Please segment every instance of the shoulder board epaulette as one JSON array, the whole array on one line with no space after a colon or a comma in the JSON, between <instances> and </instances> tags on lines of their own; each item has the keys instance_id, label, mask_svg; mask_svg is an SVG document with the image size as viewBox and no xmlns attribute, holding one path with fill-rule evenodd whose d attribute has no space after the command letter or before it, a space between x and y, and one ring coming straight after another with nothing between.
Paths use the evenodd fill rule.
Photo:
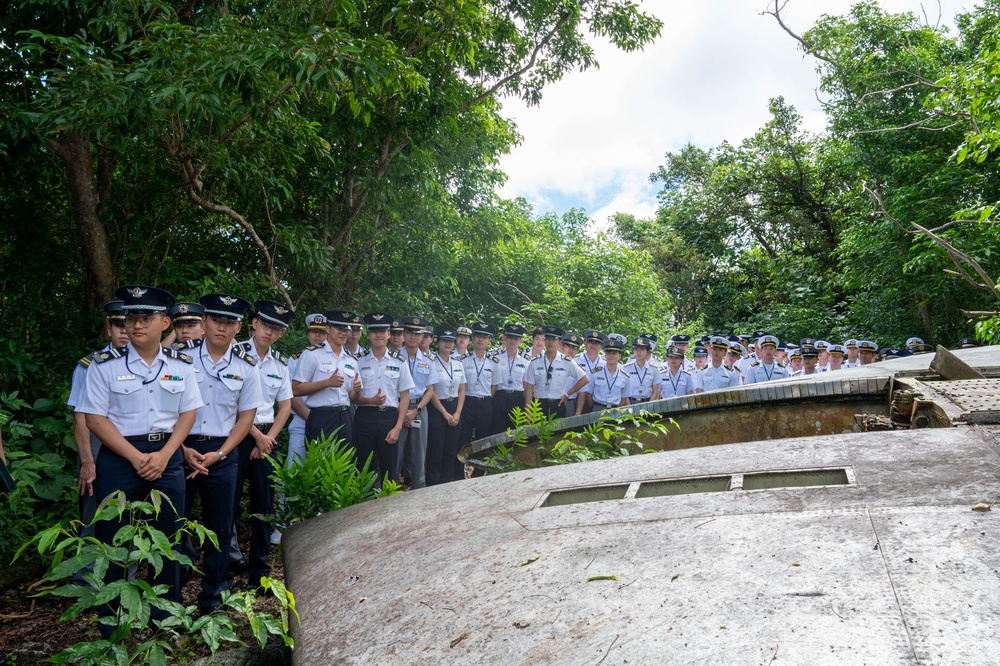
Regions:
<instances>
[{"instance_id":1,"label":"shoulder board epaulette","mask_svg":"<svg viewBox=\"0 0 1000 666\"><path fill-rule=\"evenodd\" d=\"M354 353L350 351L345 348L342 348L342 352L347 354L350 358L356 359L359 358L359 355Z\"/></svg>"},{"instance_id":2,"label":"shoulder board epaulette","mask_svg":"<svg viewBox=\"0 0 1000 666\"><path fill-rule=\"evenodd\" d=\"M473 352L469 351L468 351L464 354L460 355L458 360L463 360L473 355Z\"/></svg>"},{"instance_id":3,"label":"shoulder board epaulette","mask_svg":"<svg viewBox=\"0 0 1000 666\"><path fill-rule=\"evenodd\" d=\"M300 357L301 353L297 353L290 356L291 359L296 360Z\"/></svg>"},{"instance_id":4,"label":"shoulder board epaulette","mask_svg":"<svg viewBox=\"0 0 1000 666\"><path fill-rule=\"evenodd\" d=\"M631 377L631 373L627 371L623 368L620 369L621 373L627 377Z\"/></svg>"},{"instance_id":5,"label":"shoulder board epaulette","mask_svg":"<svg viewBox=\"0 0 1000 666\"><path fill-rule=\"evenodd\" d=\"M254 366L257 364L257 360L251 356L247 349L241 346L237 345L232 348L232 354L248 363L249 365Z\"/></svg>"},{"instance_id":6,"label":"shoulder board epaulette","mask_svg":"<svg viewBox=\"0 0 1000 666\"><path fill-rule=\"evenodd\" d=\"M176 342L171 345L171 348L175 350L182 351L193 349L199 347L203 344L203 340L199 339L195 340L192 340L180 342Z\"/></svg>"},{"instance_id":7,"label":"shoulder board epaulette","mask_svg":"<svg viewBox=\"0 0 1000 666\"><path fill-rule=\"evenodd\" d=\"M681 369L680 367L679 372L689 376L691 376L691 374L689 371L685 370L682 367Z\"/></svg>"},{"instance_id":8,"label":"shoulder board epaulette","mask_svg":"<svg viewBox=\"0 0 1000 666\"><path fill-rule=\"evenodd\" d=\"M778 362L777 365L783 368L787 368L788 366L788 364L786 363L782 363Z\"/></svg>"},{"instance_id":9,"label":"shoulder board epaulette","mask_svg":"<svg viewBox=\"0 0 1000 666\"><path fill-rule=\"evenodd\" d=\"M97 352L89 356L95 363L102 363L114 358L120 358L127 353L127 347L121 347L119 348L113 348L107 351Z\"/></svg>"},{"instance_id":10,"label":"shoulder board epaulette","mask_svg":"<svg viewBox=\"0 0 1000 666\"><path fill-rule=\"evenodd\" d=\"M270 351L271 355L281 363L287 366L289 361L289 359L285 356L276 350L273 347Z\"/></svg>"},{"instance_id":11,"label":"shoulder board epaulette","mask_svg":"<svg viewBox=\"0 0 1000 666\"><path fill-rule=\"evenodd\" d=\"M361 348L361 350L354 357L358 359L362 358L371 354L371 351L367 349Z\"/></svg>"},{"instance_id":12,"label":"shoulder board epaulette","mask_svg":"<svg viewBox=\"0 0 1000 666\"><path fill-rule=\"evenodd\" d=\"M322 347L322 343L318 345L313 345L306 348L304 351L313 351L321 348Z\"/></svg>"},{"instance_id":13,"label":"shoulder board epaulette","mask_svg":"<svg viewBox=\"0 0 1000 666\"><path fill-rule=\"evenodd\" d=\"M163 354L170 358L177 359L189 364L193 362L192 358L178 350L170 348L163 348Z\"/></svg>"},{"instance_id":14,"label":"shoulder board epaulette","mask_svg":"<svg viewBox=\"0 0 1000 666\"><path fill-rule=\"evenodd\" d=\"M487 353L484 357L496 363L499 363L499 357L495 354L497 353Z\"/></svg>"},{"instance_id":15,"label":"shoulder board epaulette","mask_svg":"<svg viewBox=\"0 0 1000 666\"><path fill-rule=\"evenodd\" d=\"M427 354L429 360L434 361L438 359L438 357L436 353L432 351Z\"/></svg>"},{"instance_id":16,"label":"shoulder board epaulette","mask_svg":"<svg viewBox=\"0 0 1000 666\"><path fill-rule=\"evenodd\" d=\"M398 360L406 360L400 352L398 351L389 350L388 353L389 356Z\"/></svg>"},{"instance_id":17,"label":"shoulder board epaulette","mask_svg":"<svg viewBox=\"0 0 1000 666\"><path fill-rule=\"evenodd\" d=\"M236 343L234 346L242 347L248 350L250 349L251 345L252 344L250 340L246 340L239 343Z\"/></svg>"},{"instance_id":18,"label":"shoulder board epaulette","mask_svg":"<svg viewBox=\"0 0 1000 666\"><path fill-rule=\"evenodd\" d=\"M756 367L761 365L761 363L760 361L756 361L752 363L750 367Z\"/></svg>"},{"instance_id":19,"label":"shoulder board epaulette","mask_svg":"<svg viewBox=\"0 0 1000 666\"><path fill-rule=\"evenodd\" d=\"M83 367L88 367L92 362L99 361L101 350L97 350L90 353L79 359L78 363Z\"/></svg>"},{"instance_id":20,"label":"shoulder board epaulette","mask_svg":"<svg viewBox=\"0 0 1000 666\"><path fill-rule=\"evenodd\" d=\"M557 352L557 355L556 360L572 360L574 359L570 359L560 352Z\"/></svg>"}]
</instances>

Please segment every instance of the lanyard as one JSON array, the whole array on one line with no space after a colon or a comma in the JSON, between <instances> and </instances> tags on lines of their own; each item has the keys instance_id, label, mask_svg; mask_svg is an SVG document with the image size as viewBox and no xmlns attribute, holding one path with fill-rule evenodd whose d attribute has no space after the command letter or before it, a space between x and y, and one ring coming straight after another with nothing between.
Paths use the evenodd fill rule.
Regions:
<instances>
[{"instance_id":1,"label":"lanyard","mask_svg":"<svg viewBox=\"0 0 1000 666\"><path fill-rule=\"evenodd\" d=\"M603 370L606 380L608 384L608 399L611 399L611 393L621 373L620 368L617 368L615 372L614 380L613 382L607 373L607 369L606 366Z\"/></svg>"},{"instance_id":2,"label":"lanyard","mask_svg":"<svg viewBox=\"0 0 1000 666\"><path fill-rule=\"evenodd\" d=\"M449 394L454 388L454 377L450 359L447 365L443 362L442 357L439 353L437 357L439 363L444 371L447 372L449 379Z\"/></svg>"},{"instance_id":3,"label":"lanyard","mask_svg":"<svg viewBox=\"0 0 1000 666\"><path fill-rule=\"evenodd\" d=\"M672 386L674 394L676 395L680 381L681 373L681 369L679 368L676 374L676 382L673 376L670 372L668 368L667 372L668 378Z\"/></svg>"},{"instance_id":4,"label":"lanyard","mask_svg":"<svg viewBox=\"0 0 1000 666\"><path fill-rule=\"evenodd\" d=\"M161 358L160 363L155 373L152 374L152 378L142 381L142 385L147 385L156 380L159 376L160 372L163 368L166 362ZM131 369L129 365L128 352L128 347L125 350L125 360L126 368L131 374L135 374Z\"/></svg>"},{"instance_id":5,"label":"lanyard","mask_svg":"<svg viewBox=\"0 0 1000 666\"><path fill-rule=\"evenodd\" d=\"M473 363L476 370L476 385L481 388L480 379L481 372L485 368L487 360L486 356L484 354L483 363L481 367L476 361L475 353L472 355Z\"/></svg>"},{"instance_id":6,"label":"lanyard","mask_svg":"<svg viewBox=\"0 0 1000 666\"><path fill-rule=\"evenodd\" d=\"M761 361L761 365L769 382L771 380L774 369L774 365L772 362L770 371L768 370L767 365L762 362Z\"/></svg>"},{"instance_id":7,"label":"lanyard","mask_svg":"<svg viewBox=\"0 0 1000 666\"><path fill-rule=\"evenodd\" d=\"M203 343L199 348L199 359L203 368L210 377L213 377L224 383L221 376L221 370L215 373L214 375L208 371L208 367L205 363L204 358L204 354L205 346ZM223 369L228 368L231 363L227 362ZM233 352L230 350L230 354Z\"/></svg>"},{"instance_id":8,"label":"lanyard","mask_svg":"<svg viewBox=\"0 0 1000 666\"><path fill-rule=\"evenodd\" d=\"M587 365L588 371L592 373L596 372L596 366L600 361L600 356L592 365L588 356L584 353L584 360Z\"/></svg>"},{"instance_id":9,"label":"lanyard","mask_svg":"<svg viewBox=\"0 0 1000 666\"><path fill-rule=\"evenodd\" d=\"M636 370L636 374L639 380L640 386L640 396L645 397L645 390L644 381L645 377L648 373L648 366L644 369L641 375L639 373L639 367L638 363L635 364Z\"/></svg>"},{"instance_id":10,"label":"lanyard","mask_svg":"<svg viewBox=\"0 0 1000 666\"><path fill-rule=\"evenodd\" d=\"M513 374L513 366L517 359L518 355L515 353L514 357L509 359L508 363L509 369L507 381L509 386L514 387Z\"/></svg>"}]
</instances>

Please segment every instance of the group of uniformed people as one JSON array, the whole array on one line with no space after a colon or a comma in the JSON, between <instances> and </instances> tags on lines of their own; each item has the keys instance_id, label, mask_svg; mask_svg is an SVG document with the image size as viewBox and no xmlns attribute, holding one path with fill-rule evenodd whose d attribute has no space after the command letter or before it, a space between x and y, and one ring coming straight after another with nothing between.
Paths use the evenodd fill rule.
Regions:
<instances>
[{"instance_id":1,"label":"group of uniformed people","mask_svg":"<svg viewBox=\"0 0 1000 666\"><path fill-rule=\"evenodd\" d=\"M527 329L514 323L503 326L499 348L492 345L498 331L486 322L435 331L427 318L373 312L362 316L342 309L306 316L308 348L288 358L273 348L295 317L295 312L279 303L216 293L178 304L170 293L156 287L133 285L120 288L106 308L108 346L81 359L75 371L69 404L74 407L83 521L89 522L99 499L120 490L131 500L142 500L155 488L173 503L159 514L154 525L173 538L179 516L189 517L200 499L203 523L217 534L220 547L205 544L199 605L205 613L219 609L233 571L245 569L251 582L269 573L269 546L281 537L268 523L252 516L248 558L244 558L235 534L245 484L249 483L249 513L254 516L272 513L271 465L264 456L272 452L282 429L289 424L288 465L305 456L307 442L336 435L355 449L358 466L368 463L382 479L404 480L412 489L466 478L457 454L463 444L511 428L513 412L537 400L544 414L563 417L683 395L863 365L878 359L879 346L867 340L848 340L842 345L808 338L790 345L761 330L749 336L705 335L687 357L691 336L671 336L661 359L656 354L658 337L650 333L631 338L588 329L579 334L552 325L535 328L526 346ZM171 598L180 602L181 568L167 561L154 582L169 584ZM913 337L904 349L881 350L884 358L934 350ZM109 542L119 525L101 522L96 537ZM249 313L250 339L235 341ZM371 348L359 345L366 328ZM964 338L959 346L974 346L976 341Z\"/></svg>"}]
</instances>

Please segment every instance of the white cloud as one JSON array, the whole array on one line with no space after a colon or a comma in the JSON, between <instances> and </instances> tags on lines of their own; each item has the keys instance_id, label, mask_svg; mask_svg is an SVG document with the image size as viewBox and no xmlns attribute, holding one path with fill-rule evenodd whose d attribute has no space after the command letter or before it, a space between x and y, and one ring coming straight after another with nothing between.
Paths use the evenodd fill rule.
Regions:
<instances>
[{"instance_id":1,"label":"white cloud","mask_svg":"<svg viewBox=\"0 0 1000 666\"><path fill-rule=\"evenodd\" d=\"M574 73L546 89L540 107L527 108L517 100L504 101L504 113L515 120L525 141L501 162L510 179L499 193L506 197L524 196L540 213L584 207L600 226L617 210L648 218L656 209L655 189L646 179L663 163L665 153L692 143L708 149L726 140L736 144L753 133L768 120L768 99L781 95L798 109L809 131L822 132L826 121L815 92L819 82L814 59L804 57L797 45L769 16L762 16L764 1L722 0L681 4L660 1L640 6L664 20L663 33L654 45L639 53L623 53L604 43L596 46L600 69ZM852 3L847 0L791 0L783 15L792 29L802 34L823 14L845 14ZM920 3L912 0L883 1L885 10L921 13ZM962 8L958 1L944 2L946 18Z\"/></svg>"}]
</instances>

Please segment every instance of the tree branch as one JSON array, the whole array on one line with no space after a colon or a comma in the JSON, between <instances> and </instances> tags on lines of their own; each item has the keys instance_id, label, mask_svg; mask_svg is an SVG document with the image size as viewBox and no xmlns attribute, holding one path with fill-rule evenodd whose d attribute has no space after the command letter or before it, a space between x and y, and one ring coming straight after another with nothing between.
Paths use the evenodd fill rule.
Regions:
<instances>
[{"instance_id":1,"label":"tree branch","mask_svg":"<svg viewBox=\"0 0 1000 666\"><path fill-rule=\"evenodd\" d=\"M509 283L505 283L502 285L514 290L522 296L535 311L542 325L544 325L545 321L544 317L541 311L530 297L529 297L520 289L514 285Z\"/></svg>"},{"instance_id":2,"label":"tree branch","mask_svg":"<svg viewBox=\"0 0 1000 666\"><path fill-rule=\"evenodd\" d=\"M839 68L838 64L829 57L821 53L801 36L797 34L788 27L779 14L787 4L788 0L785 0L779 4L779 0L774 0L774 9L770 10L770 5L762 14L773 16L783 30L800 44L806 53L832 65L836 68Z\"/></svg>"},{"instance_id":3,"label":"tree branch","mask_svg":"<svg viewBox=\"0 0 1000 666\"><path fill-rule=\"evenodd\" d=\"M1000 292L994 282L978 262L967 254L960 251L944 239L916 223L912 223L916 229L933 240L945 249L953 263L966 281L978 288L985 289L991 292L1000 300ZM968 273L962 265L962 261L973 269L973 271L984 281L978 284Z\"/></svg>"},{"instance_id":4,"label":"tree branch","mask_svg":"<svg viewBox=\"0 0 1000 666\"><path fill-rule=\"evenodd\" d=\"M941 127L923 127L925 123L935 120L938 116L934 115L905 125L867 130L852 130L848 133L852 136L855 135L875 133L897 131L913 128L917 128L929 131L946 131L960 124L957 122Z\"/></svg>"},{"instance_id":5,"label":"tree branch","mask_svg":"<svg viewBox=\"0 0 1000 666\"><path fill-rule=\"evenodd\" d=\"M185 180L185 189L190 200L205 210L217 214L223 215L227 217L248 233L260 252L264 255L267 266L269 280L272 286L282 294L285 302L290 308L294 308L293 301L275 271L273 255L258 234L252 224L237 212L228 206L216 203L202 195L203 185L201 178L201 173L205 167L204 163L196 167L188 159L181 164Z\"/></svg>"},{"instance_id":6,"label":"tree branch","mask_svg":"<svg viewBox=\"0 0 1000 666\"><path fill-rule=\"evenodd\" d=\"M859 104L864 102L868 97L878 95L890 95L910 88L922 86L937 89L944 88L917 76L918 80L905 84L899 86L895 88L867 92L858 99Z\"/></svg>"},{"instance_id":7,"label":"tree branch","mask_svg":"<svg viewBox=\"0 0 1000 666\"><path fill-rule=\"evenodd\" d=\"M502 78L479 95L462 105L460 109L465 110L477 104L487 98L493 95L502 87L512 80L521 77L535 66L539 54L552 38L565 24L568 20L570 15L567 11L558 20L550 31L545 34L543 38L536 43L533 49L528 61L525 65L514 72Z\"/></svg>"}]
</instances>

